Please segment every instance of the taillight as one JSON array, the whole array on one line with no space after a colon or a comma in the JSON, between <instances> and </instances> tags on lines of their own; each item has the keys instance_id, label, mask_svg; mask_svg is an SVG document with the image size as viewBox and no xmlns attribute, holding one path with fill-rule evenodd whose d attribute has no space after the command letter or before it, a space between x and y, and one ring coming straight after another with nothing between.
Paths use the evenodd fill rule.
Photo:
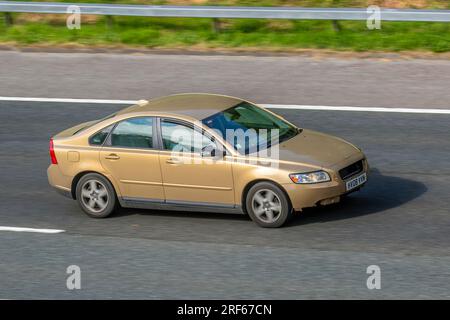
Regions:
<instances>
[{"instance_id":1,"label":"taillight","mask_svg":"<svg viewBox=\"0 0 450 320\"><path fill-rule=\"evenodd\" d=\"M49 150L50 155L51 159L51 163L54 164L58 164L56 156L54 149L54 146L53 139L50 139Z\"/></svg>"}]
</instances>

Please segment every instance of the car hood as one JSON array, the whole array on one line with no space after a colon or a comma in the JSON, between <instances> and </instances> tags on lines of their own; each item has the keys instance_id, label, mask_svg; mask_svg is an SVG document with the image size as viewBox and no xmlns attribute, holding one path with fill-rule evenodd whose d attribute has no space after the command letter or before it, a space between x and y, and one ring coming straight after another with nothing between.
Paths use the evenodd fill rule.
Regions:
<instances>
[{"instance_id":1,"label":"car hood","mask_svg":"<svg viewBox=\"0 0 450 320\"><path fill-rule=\"evenodd\" d=\"M304 129L301 133L279 145L279 159L282 161L296 162L309 165L321 167L329 167L350 157L361 150L342 139L318 132Z\"/></svg>"}]
</instances>

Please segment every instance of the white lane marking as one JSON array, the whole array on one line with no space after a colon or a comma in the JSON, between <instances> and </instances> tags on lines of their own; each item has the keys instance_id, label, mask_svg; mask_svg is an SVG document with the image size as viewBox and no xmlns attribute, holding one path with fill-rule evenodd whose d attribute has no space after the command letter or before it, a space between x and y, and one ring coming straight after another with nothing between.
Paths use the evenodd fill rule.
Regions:
<instances>
[{"instance_id":1,"label":"white lane marking","mask_svg":"<svg viewBox=\"0 0 450 320\"><path fill-rule=\"evenodd\" d=\"M259 104L262 106L267 108L276 109L308 110L325 111L347 111L370 112L379 112L402 113L433 114L450 114L450 109L435 109L413 108L398 108L376 107L337 106L302 105L269 104ZM82 99L60 98L44 98L22 97L0 97L0 101L36 102L50 102L69 103L116 104L121 104L130 105L137 104L140 100L118 100L96 99Z\"/></svg>"},{"instance_id":2,"label":"white lane marking","mask_svg":"<svg viewBox=\"0 0 450 320\"><path fill-rule=\"evenodd\" d=\"M71 103L88 103L111 104L135 104L139 101L129 100L118 100L96 99L82 99L60 98L43 98L23 97L0 97L0 101L8 101L31 102L48 102Z\"/></svg>"},{"instance_id":3,"label":"white lane marking","mask_svg":"<svg viewBox=\"0 0 450 320\"><path fill-rule=\"evenodd\" d=\"M342 106L322 106L300 105L287 105L269 104L261 105L267 108L282 109L307 110L314 110L321 111L325 110L334 111L347 111L370 112L380 112L403 113L408 113L431 114L450 114L450 109L432 109L410 108L398 108L376 107L364 107Z\"/></svg>"},{"instance_id":4,"label":"white lane marking","mask_svg":"<svg viewBox=\"0 0 450 320\"><path fill-rule=\"evenodd\" d=\"M53 234L65 232L65 230L53 229L40 229L32 228L16 227L0 226L0 231L4 231L23 232L31 232L40 233Z\"/></svg>"}]
</instances>

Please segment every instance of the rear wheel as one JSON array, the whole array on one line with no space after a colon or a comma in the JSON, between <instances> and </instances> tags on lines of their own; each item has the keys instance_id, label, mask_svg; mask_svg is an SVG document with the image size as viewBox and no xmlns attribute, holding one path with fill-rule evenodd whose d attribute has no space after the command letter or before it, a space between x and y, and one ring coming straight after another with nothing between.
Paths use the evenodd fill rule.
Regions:
<instances>
[{"instance_id":1,"label":"rear wheel","mask_svg":"<svg viewBox=\"0 0 450 320\"><path fill-rule=\"evenodd\" d=\"M98 218L103 218L108 216L116 209L116 195L113 187L107 179L99 174L92 173L84 175L78 182L76 189L76 197L80 206L85 213L91 217Z\"/></svg>"},{"instance_id":2,"label":"rear wheel","mask_svg":"<svg viewBox=\"0 0 450 320\"><path fill-rule=\"evenodd\" d=\"M292 207L289 200L283 191L279 187L272 183L268 182L260 182L251 187L246 196L246 208L249 215L254 222L263 227L273 228L280 227L290 219L292 215Z\"/></svg>"}]
</instances>

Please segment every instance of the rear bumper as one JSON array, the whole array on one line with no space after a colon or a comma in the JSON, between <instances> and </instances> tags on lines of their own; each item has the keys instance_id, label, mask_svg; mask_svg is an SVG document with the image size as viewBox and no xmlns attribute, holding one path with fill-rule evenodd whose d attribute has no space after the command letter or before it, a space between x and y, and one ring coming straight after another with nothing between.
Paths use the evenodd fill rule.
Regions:
<instances>
[{"instance_id":1,"label":"rear bumper","mask_svg":"<svg viewBox=\"0 0 450 320\"><path fill-rule=\"evenodd\" d=\"M73 197L70 189L64 189L60 187L53 187L54 190L61 195L62 195L68 198L73 199Z\"/></svg>"},{"instance_id":2,"label":"rear bumper","mask_svg":"<svg viewBox=\"0 0 450 320\"><path fill-rule=\"evenodd\" d=\"M69 198L73 199L71 189L71 182L69 178L63 175L58 166L59 165L53 165L53 164L48 167L47 172L48 179L50 186L52 186L55 191Z\"/></svg>"},{"instance_id":3,"label":"rear bumper","mask_svg":"<svg viewBox=\"0 0 450 320\"><path fill-rule=\"evenodd\" d=\"M369 167L366 160L364 163L364 167L362 171L349 178L344 181L337 175L338 169L334 172L329 172L332 179L330 182L313 184L297 184L291 183L283 185L290 198L294 210L299 211L305 208L312 207L319 205L327 205L336 203L340 201L340 197L358 190L366 185L367 181L363 184L349 191L346 190L346 181L347 181L364 173L369 177Z\"/></svg>"}]
</instances>

